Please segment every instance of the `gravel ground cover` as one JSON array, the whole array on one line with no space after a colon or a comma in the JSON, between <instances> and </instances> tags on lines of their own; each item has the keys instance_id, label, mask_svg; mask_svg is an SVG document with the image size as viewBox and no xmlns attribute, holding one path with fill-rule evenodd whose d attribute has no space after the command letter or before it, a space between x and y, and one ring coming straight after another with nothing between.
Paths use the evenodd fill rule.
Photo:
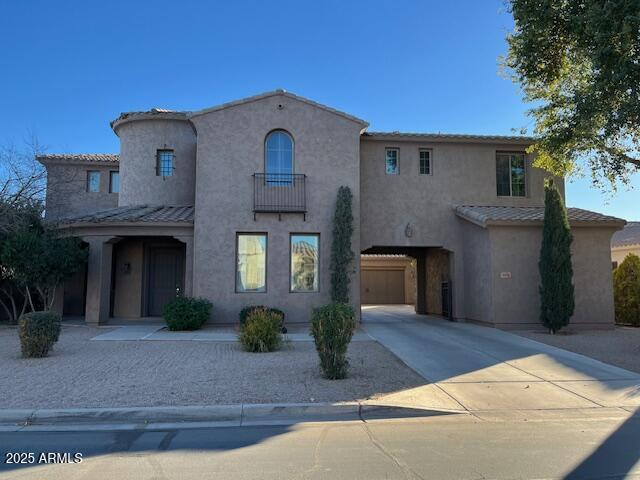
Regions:
<instances>
[{"instance_id":1,"label":"gravel ground cover","mask_svg":"<svg viewBox=\"0 0 640 480\"><path fill-rule=\"evenodd\" d=\"M373 341L353 342L348 350L351 366L349 379L332 382L321 377L314 345L310 342L289 342L281 351L264 354L246 353L234 342L200 342L166 341L162 342L122 341L102 342L89 339L110 329L64 325L58 342L47 359L21 359L16 328L0 326L0 408L44 408L199 405L242 403L319 402L347 401L377 397L388 393L423 385L425 381L385 348Z\"/></svg>"},{"instance_id":2,"label":"gravel ground cover","mask_svg":"<svg viewBox=\"0 0 640 480\"><path fill-rule=\"evenodd\" d=\"M640 373L640 328L615 326L616 329L565 333L561 332L555 335L539 332L527 332L516 331L512 332L534 340L594 358L601 361Z\"/></svg>"}]
</instances>

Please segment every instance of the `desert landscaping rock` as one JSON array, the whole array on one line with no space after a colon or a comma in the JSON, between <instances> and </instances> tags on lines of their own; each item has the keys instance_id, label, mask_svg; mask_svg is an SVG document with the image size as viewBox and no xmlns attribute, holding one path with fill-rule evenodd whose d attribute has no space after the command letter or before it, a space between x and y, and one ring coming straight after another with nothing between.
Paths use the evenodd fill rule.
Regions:
<instances>
[{"instance_id":1,"label":"desert landscaping rock","mask_svg":"<svg viewBox=\"0 0 640 480\"><path fill-rule=\"evenodd\" d=\"M597 330L566 333L562 331L556 335L552 335L545 332L517 331L512 332L525 337L550 345L591 357L606 363L640 373L640 328L616 326L613 330Z\"/></svg>"},{"instance_id":2,"label":"desert landscaping rock","mask_svg":"<svg viewBox=\"0 0 640 480\"><path fill-rule=\"evenodd\" d=\"M105 328L64 325L59 341L47 359L21 359L16 328L0 327L0 408L57 408L210 405L245 403L295 403L352 401L377 397L381 395L423 385L425 381L382 346L373 341L353 342L349 349L351 373L347 380L331 381L321 377L314 345L310 342L290 342L281 351L265 354L246 353L234 342L149 342L143 341L103 342L90 341L94 336L110 331Z\"/></svg>"}]
</instances>

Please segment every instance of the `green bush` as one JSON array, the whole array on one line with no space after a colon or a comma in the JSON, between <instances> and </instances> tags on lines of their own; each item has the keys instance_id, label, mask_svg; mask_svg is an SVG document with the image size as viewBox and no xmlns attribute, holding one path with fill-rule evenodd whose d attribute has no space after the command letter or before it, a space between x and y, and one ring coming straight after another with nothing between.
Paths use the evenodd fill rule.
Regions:
<instances>
[{"instance_id":1,"label":"green bush","mask_svg":"<svg viewBox=\"0 0 640 480\"><path fill-rule=\"evenodd\" d=\"M283 311L279 309L275 308L268 307L261 305L251 305L245 307L241 309L239 316L240 324L241 326L245 324L249 315L257 310L267 310L276 314L280 316L281 320L281 327L284 325L285 315Z\"/></svg>"},{"instance_id":2,"label":"green bush","mask_svg":"<svg viewBox=\"0 0 640 480\"><path fill-rule=\"evenodd\" d=\"M240 325L239 340L245 350L251 352L268 352L276 350L280 347L282 340L281 330L282 326L282 316L271 309L262 309L258 308L251 311L246 318L245 322Z\"/></svg>"},{"instance_id":3,"label":"green bush","mask_svg":"<svg viewBox=\"0 0 640 480\"><path fill-rule=\"evenodd\" d=\"M347 376L348 364L346 353L356 327L354 311L348 304L335 303L314 309L310 334L314 337L316 349L318 353L322 370L327 379L342 379Z\"/></svg>"},{"instance_id":4,"label":"green bush","mask_svg":"<svg viewBox=\"0 0 640 480\"><path fill-rule=\"evenodd\" d=\"M185 330L198 330L209 318L212 307L212 303L205 299L186 297L177 297L167 303L163 311L163 317L167 323L168 329L172 331Z\"/></svg>"},{"instance_id":5,"label":"green bush","mask_svg":"<svg viewBox=\"0 0 640 480\"><path fill-rule=\"evenodd\" d=\"M58 341L61 329L60 316L56 313L45 311L38 311L25 314L20 317L18 330L20 339L22 356L26 358L33 358L46 357L54 344Z\"/></svg>"},{"instance_id":6,"label":"green bush","mask_svg":"<svg viewBox=\"0 0 640 480\"><path fill-rule=\"evenodd\" d=\"M634 254L629 254L614 272L614 295L616 322L622 324L630 325L640 327L640 257Z\"/></svg>"}]
</instances>

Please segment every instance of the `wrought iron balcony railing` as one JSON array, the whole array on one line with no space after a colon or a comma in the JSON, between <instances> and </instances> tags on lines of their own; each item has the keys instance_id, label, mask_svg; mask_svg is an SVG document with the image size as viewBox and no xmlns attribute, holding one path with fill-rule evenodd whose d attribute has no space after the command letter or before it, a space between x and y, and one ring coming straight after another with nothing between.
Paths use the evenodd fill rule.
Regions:
<instances>
[{"instance_id":1,"label":"wrought iron balcony railing","mask_svg":"<svg viewBox=\"0 0 640 480\"><path fill-rule=\"evenodd\" d=\"M306 217L306 175L302 174L293 174L253 173L254 183L254 218L256 213L302 213Z\"/></svg>"}]
</instances>

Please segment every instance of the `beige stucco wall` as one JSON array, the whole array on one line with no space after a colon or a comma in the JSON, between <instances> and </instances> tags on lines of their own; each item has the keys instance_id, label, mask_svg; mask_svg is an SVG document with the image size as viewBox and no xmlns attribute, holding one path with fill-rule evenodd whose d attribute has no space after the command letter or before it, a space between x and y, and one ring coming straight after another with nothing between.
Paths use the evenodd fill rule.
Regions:
<instances>
[{"instance_id":1,"label":"beige stucco wall","mask_svg":"<svg viewBox=\"0 0 640 480\"><path fill-rule=\"evenodd\" d=\"M114 258L113 269L114 281L113 317L120 318L137 318L141 316L142 308L144 266L143 261L143 243L142 239L136 238L126 238L114 245ZM128 273L125 268L126 263L130 266Z\"/></svg>"},{"instance_id":2,"label":"beige stucco wall","mask_svg":"<svg viewBox=\"0 0 640 480\"><path fill-rule=\"evenodd\" d=\"M498 197L496 189L496 151L524 151L525 145L520 145L454 142L422 142L413 140L407 141L399 139L377 140L363 135L361 143L361 245L363 249L373 246L397 246L442 247L452 252L451 269L453 288L454 316L458 318L465 318L465 286L463 246L463 231L453 209L455 205L540 206L544 204L544 172L531 166L532 158L527 158L526 184L527 197ZM385 175L385 151L386 147L399 149L399 175ZM432 150L432 175L419 175L419 151L422 147ZM564 183L557 179L556 183L564 193ZM411 228L410 236L406 235L408 223Z\"/></svg>"},{"instance_id":3,"label":"beige stucco wall","mask_svg":"<svg viewBox=\"0 0 640 480\"><path fill-rule=\"evenodd\" d=\"M492 322L494 315L492 292L492 277L491 246L488 230L466 221L459 219L462 234L464 266L464 304L466 319L483 322Z\"/></svg>"},{"instance_id":4,"label":"beige stucco wall","mask_svg":"<svg viewBox=\"0 0 640 480\"><path fill-rule=\"evenodd\" d=\"M449 255L447 251L439 249L432 249L428 251L426 259L426 270L427 274L426 283L426 301L427 313L439 315L443 314L442 305L442 283L450 281L449 268Z\"/></svg>"},{"instance_id":5,"label":"beige stucco wall","mask_svg":"<svg viewBox=\"0 0 640 480\"><path fill-rule=\"evenodd\" d=\"M489 230L491 244L492 280L493 298L495 313L492 323L503 328L540 328L539 315L539 282L538 263L542 234L542 226L491 226ZM572 246L573 278L576 308L570 324L571 328L607 328L613 326L614 320L611 268L609 253L609 245L614 229L606 227L572 227L574 239ZM503 273L509 273L511 278L501 278Z\"/></svg>"},{"instance_id":6,"label":"beige stucco wall","mask_svg":"<svg viewBox=\"0 0 640 480\"><path fill-rule=\"evenodd\" d=\"M640 257L640 245L628 245L630 246L614 247L611 250L611 261L615 262L619 265L622 263L628 254L632 253Z\"/></svg>"},{"instance_id":7,"label":"beige stucco wall","mask_svg":"<svg viewBox=\"0 0 640 480\"><path fill-rule=\"evenodd\" d=\"M214 304L212 321L220 323L236 323L242 306L253 304L266 304L283 309L289 322L309 321L312 308L330 302L330 284L329 269L334 207L338 188L342 185L350 186L353 194L354 233L352 247L355 253L360 252L360 187L359 176L361 124L304 102L278 95L192 117L198 135L194 243L194 295L211 299ZM258 214L256 221L253 214L253 172L264 172L264 143L266 135L274 129L285 129L294 138L295 173L307 174L307 220L300 214L286 214L279 220L277 214ZM235 245L237 232L264 232L268 233L267 293L235 293ZM316 293L289 293L289 233L320 233L320 291ZM355 261L350 301L359 308L359 262Z\"/></svg>"},{"instance_id":8,"label":"beige stucco wall","mask_svg":"<svg viewBox=\"0 0 640 480\"><path fill-rule=\"evenodd\" d=\"M366 269L379 270L391 269L392 270L404 270L405 304L415 304L416 300L416 278L415 261L409 257L388 257L382 256L378 257L364 256L360 258L360 267L361 271Z\"/></svg>"},{"instance_id":9,"label":"beige stucco wall","mask_svg":"<svg viewBox=\"0 0 640 480\"><path fill-rule=\"evenodd\" d=\"M119 206L148 204L149 205L192 205L194 201L196 136L191 124L187 120L163 119L158 118L131 121L117 126L116 131L121 141L120 160L120 185ZM156 176L156 155L158 149L173 149L175 154L173 175L169 177Z\"/></svg>"},{"instance_id":10,"label":"beige stucco wall","mask_svg":"<svg viewBox=\"0 0 640 480\"><path fill-rule=\"evenodd\" d=\"M118 193L109 193L109 183L110 171L118 171L118 165L111 165L95 164L87 162L81 164L65 163L60 162L59 164L47 164L46 216L47 220L55 220L59 218L76 216L116 207L118 203ZM87 174L90 170L100 171L100 192L86 192Z\"/></svg>"}]
</instances>

